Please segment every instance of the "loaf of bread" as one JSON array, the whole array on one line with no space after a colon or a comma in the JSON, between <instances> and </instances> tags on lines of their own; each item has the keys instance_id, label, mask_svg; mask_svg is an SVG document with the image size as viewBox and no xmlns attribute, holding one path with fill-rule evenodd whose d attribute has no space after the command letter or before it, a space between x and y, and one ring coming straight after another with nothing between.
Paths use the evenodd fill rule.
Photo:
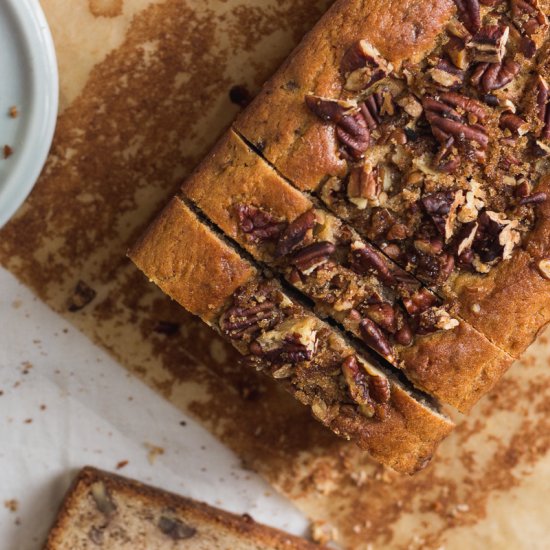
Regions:
<instances>
[{"instance_id":1,"label":"loaf of bread","mask_svg":"<svg viewBox=\"0 0 550 550\"><path fill-rule=\"evenodd\" d=\"M319 547L299 538L257 523L249 516L238 516L205 504L87 466L79 473L65 498L43 550L179 550L312 550Z\"/></svg>"},{"instance_id":2,"label":"loaf of bread","mask_svg":"<svg viewBox=\"0 0 550 550\"><path fill-rule=\"evenodd\" d=\"M199 316L235 346L246 358L247 363L277 380L301 402L310 407L314 416L338 435L354 441L377 460L401 472L413 472L424 466L432 455L437 445L452 429L452 422L440 413L426 397L419 394L371 358L357 351L338 330L328 325L284 291L278 281L254 266L241 255L212 228L203 223L192 210L179 199L174 198L128 255L147 277L189 311Z\"/></svg>"},{"instance_id":3,"label":"loaf of bread","mask_svg":"<svg viewBox=\"0 0 550 550\"><path fill-rule=\"evenodd\" d=\"M234 124L234 129L298 189L314 194L335 214L348 221L361 235L446 300L456 301L457 314L507 353L517 358L550 320L550 256L547 249L550 171L550 49L548 29L549 0L338 0Z\"/></svg>"},{"instance_id":4,"label":"loaf of bread","mask_svg":"<svg viewBox=\"0 0 550 550\"><path fill-rule=\"evenodd\" d=\"M496 383L513 359L464 321L453 316L452 305L439 299L372 246L360 239L355 230L321 208L316 207L314 201L290 185L259 157L233 132L229 132L183 186L182 193L212 222L259 261L266 264L316 303L318 314L331 317L404 373L417 387L465 412Z\"/></svg>"}]
</instances>

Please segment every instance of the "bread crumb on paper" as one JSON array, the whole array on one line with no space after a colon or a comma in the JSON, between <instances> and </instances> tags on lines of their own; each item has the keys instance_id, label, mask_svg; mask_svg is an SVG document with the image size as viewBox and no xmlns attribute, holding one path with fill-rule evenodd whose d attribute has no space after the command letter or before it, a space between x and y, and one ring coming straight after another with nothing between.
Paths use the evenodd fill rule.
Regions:
<instances>
[{"instance_id":1,"label":"bread crumb on paper","mask_svg":"<svg viewBox=\"0 0 550 550\"><path fill-rule=\"evenodd\" d=\"M12 499L4 501L4 507L11 512L14 513L18 510L19 504L18 500L14 499Z\"/></svg>"},{"instance_id":2,"label":"bread crumb on paper","mask_svg":"<svg viewBox=\"0 0 550 550\"><path fill-rule=\"evenodd\" d=\"M154 445L150 443L146 442L144 445L148 450L148 460L151 465L153 465L158 457L164 455L165 453L165 449L161 447Z\"/></svg>"}]
</instances>

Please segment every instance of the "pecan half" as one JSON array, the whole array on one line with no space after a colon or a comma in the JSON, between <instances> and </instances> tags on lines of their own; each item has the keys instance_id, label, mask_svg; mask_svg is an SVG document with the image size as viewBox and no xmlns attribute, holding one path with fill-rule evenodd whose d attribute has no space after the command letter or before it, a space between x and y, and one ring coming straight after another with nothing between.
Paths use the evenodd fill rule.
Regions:
<instances>
[{"instance_id":1,"label":"pecan half","mask_svg":"<svg viewBox=\"0 0 550 550\"><path fill-rule=\"evenodd\" d=\"M504 25L489 25L484 27L476 34L468 45L471 50L474 61L493 63L498 63L502 62L505 53L510 31L509 27Z\"/></svg>"},{"instance_id":2,"label":"pecan half","mask_svg":"<svg viewBox=\"0 0 550 550\"><path fill-rule=\"evenodd\" d=\"M314 243L293 253L290 258L290 263L303 273L304 273L325 263L336 250L335 245L330 242L324 241L320 242Z\"/></svg>"},{"instance_id":3,"label":"pecan half","mask_svg":"<svg viewBox=\"0 0 550 550\"><path fill-rule=\"evenodd\" d=\"M411 316L416 316L433 306L437 301L436 296L428 290L423 288L414 293L408 298L403 299L403 303L407 312Z\"/></svg>"},{"instance_id":4,"label":"pecan half","mask_svg":"<svg viewBox=\"0 0 550 550\"><path fill-rule=\"evenodd\" d=\"M374 401L380 404L385 404L389 402L391 397L391 393L390 386L388 379L384 377L380 376L371 376L369 380L369 391L371 396Z\"/></svg>"},{"instance_id":5,"label":"pecan half","mask_svg":"<svg viewBox=\"0 0 550 550\"><path fill-rule=\"evenodd\" d=\"M372 167L368 162L352 169L349 176L346 189L348 198L356 207L362 210L366 209L369 203L377 203L380 194L382 190L382 183L379 177L378 169Z\"/></svg>"},{"instance_id":6,"label":"pecan half","mask_svg":"<svg viewBox=\"0 0 550 550\"><path fill-rule=\"evenodd\" d=\"M345 152L355 159L359 159L363 157L364 152L369 148L371 140L370 132L367 124L363 116L358 108L348 102L326 99L311 95L306 96L306 104L310 110L320 118L325 121L334 123L336 127L336 135Z\"/></svg>"},{"instance_id":7,"label":"pecan half","mask_svg":"<svg viewBox=\"0 0 550 550\"><path fill-rule=\"evenodd\" d=\"M386 259L380 254L370 245L366 243L357 241L352 244L351 249L350 267L355 272L363 275L371 273L375 273L387 284L396 284L396 279Z\"/></svg>"},{"instance_id":8,"label":"pecan half","mask_svg":"<svg viewBox=\"0 0 550 550\"><path fill-rule=\"evenodd\" d=\"M539 30L548 26L548 19L540 7L538 0L510 0L512 16L515 24L521 30L530 36L538 32Z\"/></svg>"},{"instance_id":9,"label":"pecan half","mask_svg":"<svg viewBox=\"0 0 550 550\"><path fill-rule=\"evenodd\" d=\"M389 74L392 69L392 65L385 60L374 46L366 40L360 40L351 46L343 56L341 64L341 71L345 78L345 89L354 92L365 90Z\"/></svg>"},{"instance_id":10,"label":"pecan half","mask_svg":"<svg viewBox=\"0 0 550 550\"><path fill-rule=\"evenodd\" d=\"M362 338L366 344L386 358L392 360L394 356L392 346L388 339L380 328L370 319L366 318L360 322L359 327Z\"/></svg>"},{"instance_id":11,"label":"pecan half","mask_svg":"<svg viewBox=\"0 0 550 550\"><path fill-rule=\"evenodd\" d=\"M277 220L274 216L263 210L251 205L240 204L236 206L236 210L240 229L245 233L248 241L254 243L258 243L277 240L284 229L286 224Z\"/></svg>"},{"instance_id":12,"label":"pecan half","mask_svg":"<svg viewBox=\"0 0 550 550\"><path fill-rule=\"evenodd\" d=\"M254 355L262 358L276 365L288 363L293 364L305 361L310 361L315 353L317 336L317 332L315 328L315 321L311 318L306 318L297 320L293 319L288 320L282 323L276 328L270 331L266 331L253 342L250 346L250 352Z\"/></svg>"},{"instance_id":13,"label":"pecan half","mask_svg":"<svg viewBox=\"0 0 550 550\"><path fill-rule=\"evenodd\" d=\"M516 135L521 136L525 135L529 130L529 124L523 119L517 115L512 113L506 112L501 115L499 123L500 128L504 130L508 130L512 134Z\"/></svg>"},{"instance_id":14,"label":"pecan half","mask_svg":"<svg viewBox=\"0 0 550 550\"><path fill-rule=\"evenodd\" d=\"M474 34L478 32L481 26L481 17L479 0L454 0L457 7L458 16L460 20L471 33Z\"/></svg>"},{"instance_id":15,"label":"pecan half","mask_svg":"<svg viewBox=\"0 0 550 550\"><path fill-rule=\"evenodd\" d=\"M488 148L489 138L484 127L476 123L470 125L452 106L441 100L427 96L423 100L423 104L426 117L431 127L434 136L439 142L446 143L451 136L460 143L469 142L476 142L483 149Z\"/></svg>"},{"instance_id":16,"label":"pecan half","mask_svg":"<svg viewBox=\"0 0 550 550\"><path fill-rule=\"evenodd\" d=\"M236 306L229 309L222 315L219 321L219 325L222 332L232 339L239 340L249 337L253 337L263 329L270 329L282 320L282 314L273 302L266 301L265 302L247 307Z\"/></svg>"},{"instance_id":17,"label":"pecan half","mask_svg":"<svg viewBox=\"0 0 550 550\"><path fill-rule=\"evenodd\" d=\"M478 64L471 77L471 81L474 86L480 86L482 91L486 93L502 88L514 80L521 68L519 64L511 59L506 59L499 63L482 63Z\"/></svg>"},{"instance_id":18,"label":"pecan half","mask_svg":"<svg viewBox=\"0 0 550 550\"><path fill-rule=\"evenodd\" d=\"M316 220L316 216L315 211L312 209L301 215L288 225L281 235L277 243L276 250L276 256L279 257L285 256L289 254L299 245L304 241L308 232L315 226Z\"/></svg>"},{"instance_id":19,"label":"pecan half","mask_svg":"<svg viewBox=\"0 0 550 550\"><path fill-rule=\"evenodd\" d=\"M360 311L380 327L384 330L392 334L395 334L397 330L397 323L398 321L396 312L391 304L387 302L381 302L383 303L369 304L359 307Z\"/></svg>"}]
</instances>

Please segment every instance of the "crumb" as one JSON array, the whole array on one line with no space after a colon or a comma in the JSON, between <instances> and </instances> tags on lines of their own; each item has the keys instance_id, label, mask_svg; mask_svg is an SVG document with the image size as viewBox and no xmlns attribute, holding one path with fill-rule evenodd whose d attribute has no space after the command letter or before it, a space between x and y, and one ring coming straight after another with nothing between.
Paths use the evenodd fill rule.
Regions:
<instances>
[{"instance_id":1,"label":"crumb","mask_svg":"<svg viewBox=\"0 0 550 550\"><path fill-rule=\"evenodd\" d=\"M33 420L32 418L28 418L24 420L24 423L26 424L30 424L34 421Z\"/></svg>"},{"instance_id":2,"label":"crumb","mask_svg":"<svg viewBox=\"0 0 550 550\"><path fill-rule=\"evenodd\" d=\"M3 396L4 395L4 391L2 390L0 390L0 396Z\"/></svg>"},{"instance_id":3,"label":"crumb","mask_svg":"<svg viewBox=\"0 0 550 550\"><path fill-rule=\"evenodd\" d=\"M67 334L69 332L67 328L64 328L63 331L64 334Z\"/></svg>"},{"instance_id":4,"label":"crumb","mask_svg":"<svg viewBox=\"0 0 550 550\"><path fill-rule=\"evenodd\" d=\"M163 448L146 442L144 445L148 450L148 459L150 464L153 465L157 458L157 457L165 454L165 449Z\"/></svg>"},{"instance_id":5,"label":"crumb","mask_svg":"<svg viewBox=\"0 0 550 550\"><path fill-rule=\"evenodd\" d=\"M12 499L4 501L4 507L10 511L11 512L15 513L18 509L19 504L17 500L15 499Z\"/></svg>"},{"instance_id":6,"label":"crumb","mask_svg":"<svg viewBox=\"0 0 550 550\"><path fill-rule=\"evenodd\" d=\"M13 153L13 148L8 145L4 145L3 149L3 153L4 159L8 159Z\"/></svg>"},{"instance_id":7,"label":"crumb","mask_svg":"<svg viewBox=\"0 0 550 550\"><path fill-rule=\"evenodd\" d=\"M123 461L119 461L116 466L116 469L119 470L127 466L129 462L128 460L121 460Z\"/></svg>"},{"instance_id":8,"label":"crumb","mask_svg":"<svg viewBox=\"0 0 550 550\"><path fill-rule=\"evenodd\" d=\"M19 309L21 307L22 303L22 301L18 299L12 302L12 305L13 309Z\"/></svg>"},{"instance_id":9,"label":"crumb","mask_svg":"<svg viewBox=\"0 0 550 550\"><path fill-rule=\"evenodd\" d=\"M22 373L23 375L27 375L33 367L33 364L28 361L25 361L21 363L22 369Z\"/></svg>"},{"instance_id":10,"label":"crumb","mask_svg":"<svg viewBox=\"0 0 550 550\"><path fill-rule=\"evenodd\" d=\"M229 95L230 101L234 104L239 106L243 108L250 104L252 100L252 96L246 86L240 85L234 85L230 90Z\"/></svg>"},{"instance_id":11,"label":"crumb","mask_svg":"<svg viewBox=\"0 0 550 550\"><path fill-rule=\"evenodd\" d=\"M8 112L9 116L14 119L18 117L19 113L19 112L16 106L11 106Z\"/></svg>"},{"instance_id":12,"label":"crumb","mask_svg":"<svg viewBox=\"0 0 550 550\"><path fill-rule=\"evenodd\" d=\"M183 427L187 426L187 422L185 421L181 421L180 424L180 426L184 426Z\"/></svg>"},{"instance_id":13,"label":"crumb","mask_svg":"<svg viewBox=\"0 0 550 550\"><path fill-rule=\"evenodd\" d=\"M40 410L43 411L47 409L47 406L45 404L41 404L40 406Z\"/></svg>"},{"instance_id":14,"label":"crumb","mask_svg":"<svg viewBox=\"0 0 550 550\"><path fill-rule=\"evenodd\" d=\"M21 519L22 518L17 517L14 522L16 526L20 526L22 522Z\"/></svg>"}]
</instances>

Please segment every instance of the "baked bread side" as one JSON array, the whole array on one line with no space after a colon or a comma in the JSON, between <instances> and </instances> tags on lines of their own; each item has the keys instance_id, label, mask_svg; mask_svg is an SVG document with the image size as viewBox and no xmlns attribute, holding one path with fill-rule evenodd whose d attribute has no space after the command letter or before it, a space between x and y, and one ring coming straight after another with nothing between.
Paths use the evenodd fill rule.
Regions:
<instances>
[{"instance_id":1,"label":"baked bread side","mask_svg":"<svg viewBox=\"0 0 550 550\"><path fill-rule=\"evenodd\" d=\"M452 430L452 422L440 413L421 396L417 395L369 358L357 352L341 335L284 292L277 281L256 271L241 257L239 288L235 288L235 276L227 278L227 286L223 285L219 276L214 296L209 297L210 307L197 307L196 291L206 287L219 265L231 258L232 274L238 264L237 253L207 226L201 225L195 214L178 199L173 199L156 223L129 255L136 265L154 282L186 308L199 315L247 357L248 364L277 380L302 403L310 408L316 418L338 435L355 442L377 460L401 472L414 472L426 464L440 441ZM190 252L195 246L204 252L198 257ZM170 275L167 279L165 255L169 257ZM194 261L200 261L201 269L194 269Z\"/></svg>"},{"instance_id":2,"label":"baked bread side","mask_svg":"<svg viewBox=\"0 0 550 550\"><path fill-rule=\"evenodd\" d=\"M259 550L312 550L319 547L299 538L257 523L249 515L239 516L178 495L90 467L85 467L78 474L66 495L43 550L95 550L102 548L113 550L170 550L178 548L193 550Z\"/></svg>"},{"instance_id":3,"label":"baked bread side","mask_svg":"<svg viewBox=\"0 0 550 550\"><path fill-rule=\"evenodd\" d=\"M425 289L414 279L366 242L362 241L353 229L313 203L310 199L287 183L266 163L247 147L239 137L230 132L220 141L211 154L181 188L183 195L190 200L219 228L258 260L266 263L297 289L314 301L319 314L331 317L343 325L348 331L405 373L408 378L421 389L465 412L490 390L511 362L511 358L462 320L453 316L453 308Z\"/></svg>"},{"instance_id":4,"label":"baked bread side","mask_svg":"<svg viewBox=\"0 0 550 550\"><path fill-rule=\"evenodd\" d=\"M510 312L521 313L522 304L535 306L537 324L524 313L525 329L517 334L513 323L501 318L502 304L495 302L480 314L480 303L472 303L463 290L478 287L477 296L498 281L495 295L517 284L518 274L505 263L524 265L521 250L536 226L538 207L550 197L540 184L550 169L550 128L548 15L550 2L533 0L525 2L460 2L443 17L430 19L433 40L410 48L403 58L377 48L377 41L355 21L350 26L352 34L337 34L341 21L327 18L303 43L255 101L236 122L234 127L296 186L316 193L334 213L350 222L361 234L445 299L456 300L460 314L498 346L517 358L549 319L537 305L540 295L540 283L530 269L521 272L536 289L530 297L525 290L511 305ZM400 6L421 30L428 22L424 14L405 1ZM378 2L365 2L358 17L365 25L379 9ZM315 56L323 40L339 53L337 57ZM339 9L353 11L354 2L338 2ZM289 91L288 82L300 82Z\"/></svg>"}]
</instances>

